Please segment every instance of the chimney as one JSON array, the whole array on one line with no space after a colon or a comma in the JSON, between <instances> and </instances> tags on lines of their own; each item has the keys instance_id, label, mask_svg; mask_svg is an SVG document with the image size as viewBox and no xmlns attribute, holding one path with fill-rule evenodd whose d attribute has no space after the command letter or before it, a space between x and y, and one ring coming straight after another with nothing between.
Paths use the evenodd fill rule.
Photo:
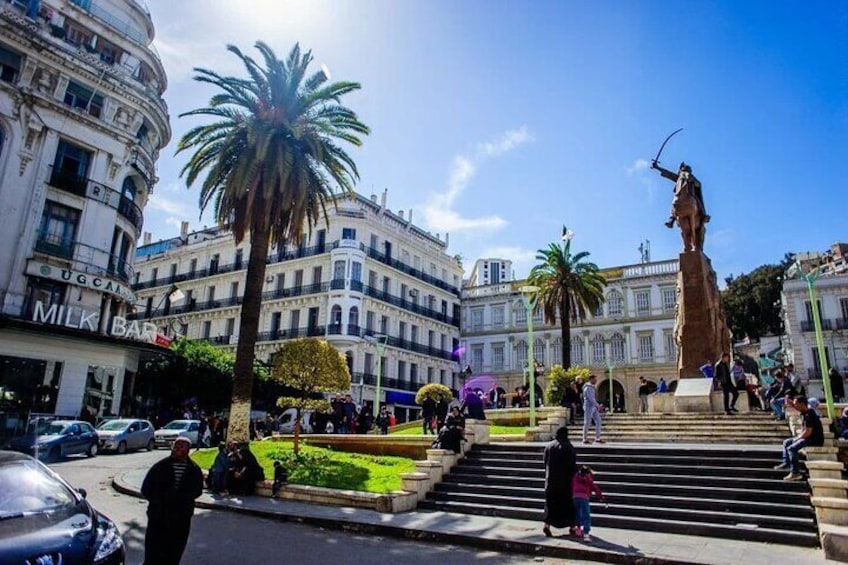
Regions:
<instances>
[{"instance_id":1,"label":"chimney","mask_svg":"<svg viewBox=\"0 0 848 565\"><path fill-rule=\"evenodd\" d=\"M445 237L445 246L448 247L449 245L449 234L450 233L446 232Z\"/></svg>"},{"instance_id":2,"label":"chimney","mask_svg":"<svg viewBox=\"0 0 848 565\"><path fill-rule=\"evenodd\" d=\"M413 212L412 208L410 208L408 213L408 217L407 219L410 224L412 223Z\"/></svg>"},{"instance_id":3,"label":"chimney","mask_svg":"<svg viewBox=\"0 0 848 565\"><path fill-rule=\"evenodd\" d=\"M183 221L181 222L181 226L180 233L181 237L185 237L188 235L189 227L189 222L187 221Z\"/></svg>"},{"instance_id":4,"label":"chimney","mask_svg":"<svg viewBox=\"0 0 848 565\"><path fill-rule=\"evenodd\" d=\"M403 210L399 210L398 213L399 217L402 219L404 219L404 212Z\"/></svg>"},{"instance_id":5,"label":"chimney","mask_svg":"<svg viewBox=\"0 0 848 565\"><path fill-rule=\"evenodd\" d=\"M151 244L152 240L152 236L151 232L144 232L143 235L143 245L147 245Z\"/></svg>"},{"instance_id":6,"label":"chimney","mask_svg":"<svg viewBox=\"0 0 848 565\"><path fill-rule=\"evenodd\" d=\"M377 203L377 195L374 193L372 193L370 197L370 198L373 203Z\"/></svg>"},{"instance_id":7,"label":"chimney","mask_svg":"<svg viewBox=\"0 0 848 565\"><path fill-rule=\"evenodd\" d=\"M381 206L384 210L386 206L387 196L387 189L384 189L381 200Z\"/></svg>"}]
</instances>

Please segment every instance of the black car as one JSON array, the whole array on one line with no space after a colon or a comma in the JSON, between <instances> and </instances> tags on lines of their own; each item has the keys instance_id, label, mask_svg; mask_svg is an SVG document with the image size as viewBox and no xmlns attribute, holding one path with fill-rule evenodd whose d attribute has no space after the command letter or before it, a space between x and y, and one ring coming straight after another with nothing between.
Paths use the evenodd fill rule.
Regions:
<instances>
[{"instance_id":1,"label":"black car","mask_svg":"<svg viewBox=\"0 0 848 565\"><path fill-rule=\"evenodd\" d=\"M9 451L0 451L0 564L74 565L78 564L115 565L124 564L125 550L121 535L112 521L95 510L85 499L85 493L73 489L60 477L44 465L28 455Z\"/></svg>"}]
</instances>

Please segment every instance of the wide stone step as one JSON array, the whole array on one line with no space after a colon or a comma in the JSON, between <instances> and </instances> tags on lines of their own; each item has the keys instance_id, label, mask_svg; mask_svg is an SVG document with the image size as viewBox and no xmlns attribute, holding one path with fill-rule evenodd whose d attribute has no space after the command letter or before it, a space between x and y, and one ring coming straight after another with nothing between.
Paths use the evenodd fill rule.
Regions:
<instances>
[{"instance_id":1,"label":"wide stone step","mask_svg":"<svg viewBox=\"0 0 848 565\"><path fill-rule=\"evenodd\" d=\"M656 496L672 496L711 499L725 499L775 503L803 504L809 506L809 493L804 483L786 483L786 488L781 490L754 488L742 489L725 486L701 486L685 484L663 484L642 480L633 482L606 480L599 483L604 492L620 494L636 494ZM449 474L443 478L443 482L435 486L437 490L452 488L450 484L461 485L465 488L477 488L476 492L486 492L485 489L494 488L516 487L522 489L544 491L544 479L489 475Z\"/></svg>"},{"instance_id":2,"label":"wide stone step","mask_svg":"<svg viewBox=\"0 0 848 565\"><path fill-rule=\"evenodd\" d=\"M639 494L608 491L605 484L604 493L607 498L621 504L647 508L653 507L699 510L727 513L746 514L760 514L800 518L810 520L815 519L815 511L808 503L806 497L783 497L780 502L762 502L747 500L738 500L726 498L712 498L677 496L667 496L660 494ZM498 500L524 501L511 503L516 506L532 505L544 502L544 489L527 489L520 487L490 487L457 483L441 483L430 493L434 499L446 500L446 497L467 496L479 499L485 498L496 504Z\"/></svg>"},{"instance_id":3,"label":"wide stone step","mask_svg":"<svg viewBox=\"0 0 848 565\"><path fill-rule=\"evenodd\" d=\"M777 453L768 459L704 457L676 456L667 455L659 459L651 455L640 455L636 453L626 455L608 454L602 451L585 450L579 454L579 463L594 467L601 464L614 464L635 465L641 468L646 465L665 464L671 467L723 467L733 469L770 469L780 461L780 457ZM490 452L473 450L466 455L464 464L475 464L511 466L512 462L543 465L543 457L541 453L528 456L519 452Z\"/></svg>"},{"instance_id":4,"label":"wide stone step","mask_svg":"<svg viewBox=\"0 0 848 565\"><path fill-rule=\"evenodd\" d=\"M713 457L761 459L774 460L775 456L779 459L781 451L780 447L748 449L743 448L733 449L722 446L714 448L705 448L701 446L665 446L643 445L594 445L590 447L578 443L574 445L578 458L586 454L635 455L662 457L670 456ZM491 443L484 446L475 445L471 453L482 452L500 453L505 452L542 455L546 445L539 443Z\"/></svg>"},{"instance_id":5,"label":"wide stone step","mask_svg":"<svg viewBox=\"0 0 848 565\"><path fill-rule=\"evenodd\" d=\"M602 489L605 481L639 483L648 482L659 485L700 486L712 486L725 488L771 490L784 491L807 490L806 484L802 482L787 482L777 477L773 478L728 477L718 476L681 476L671 473L660 473L656 472L649 474L631 471L629 472L606 472L596 478ZM473 466L457 466L452 469L450 475L477 477L481 480L486 482L500 478L517 477L527 479L544 479L545 474L543 469L508 468Z\"/></svg>"},{"instance_id":6,"label":"wide stone step","mask_svg":"<svg viewBox=\"0 0 848 565\"><path fill-rule=\"evenodd\" d=\"M608 495L609 504L606 508L602 502L591 502L593 516L597 513L613 516L633 516L646 518L734 525L745 524L768 528L787 528L800 531L816 532L816 524L811 516L796 516L773 513L757 514L750 511L737 512L665 505L666 499L657 499L652 506L632 504L630 500L615 498ZM439 502L456 502L486 506L492 505L517 509L533 509L538 511L544 509L544 497L538 498L534 497L487 495L464 493L440 492L428 493L428 499Z\"/></svg>"},{"instance_id":7,"label":"wide stone step","mask_svg":"<svg viewBox=\"0 0 848 565\"><path fill-rule=\"evenodd\" d=\"M756 468L722 466L720 461L713 465L706 462L701 465L682 464L669 462L658 463L653 460L637 462L632 461L616 463L594 460L588 457L583 457L578 463L591 467L596 474L602 475L609 472L628 472L638 466L640 473L651 475L655 473L681 475L737 477L781 480L786 474L786 470L774 470L771 465ZM542 460L533 460L485 458L469 458L462 461L458 468L504 468L532 470L544 474L544 464Z\"/></svg>"},{"instance_id":8,"label":"wide stone step","mask_svg":"<svg viewBox=\"0 0 848 565\"><path fill-rule=\"evenodd\" d=\"M786 529L750 527L743 525L733 525L647 518L632 516L617 516L608 514L600 508L597 513L593 512L592 521L595 526L662 532L754 541L812 547L818 544L817 533ZM497 516L541 522L543 514L540 510L520 509L498 506L427 500L420 504L420 508L470 514Z\"/></svg>"}]
</instances>

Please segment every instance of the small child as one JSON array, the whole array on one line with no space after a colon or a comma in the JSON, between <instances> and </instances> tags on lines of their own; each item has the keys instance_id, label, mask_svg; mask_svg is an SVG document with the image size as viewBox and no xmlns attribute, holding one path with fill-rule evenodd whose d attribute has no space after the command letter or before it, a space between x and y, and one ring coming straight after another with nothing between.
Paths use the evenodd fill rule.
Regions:
<instances>
[{"instance_id":1,"label":"small child","mask_svg":"<svg viewBox=\"0 0 848 565\"><path fill-rule=\"evenodd\" d=\"M576 526L575 533L578 537L587 541L591 541L589 536L591 529L591 520L590 499L593 494L597 494L599 500L604 501L603 495L600 489L594 481L593 471L587 466L582 465L574 476L572 486L575 509L575 520Z\"/></svg>"},{"instance_id":2,"label":"small child","mask_svg":"<svg viewBox=\"0 0 848 565\"><path fill-rule=\"evenodd\" d=\"M274 470L274 476L272 488L272 496L276 497L279 491L287 482L287 473L286 469L279 460L275 460L273 464Z\"/></svg>"}]
</instances>

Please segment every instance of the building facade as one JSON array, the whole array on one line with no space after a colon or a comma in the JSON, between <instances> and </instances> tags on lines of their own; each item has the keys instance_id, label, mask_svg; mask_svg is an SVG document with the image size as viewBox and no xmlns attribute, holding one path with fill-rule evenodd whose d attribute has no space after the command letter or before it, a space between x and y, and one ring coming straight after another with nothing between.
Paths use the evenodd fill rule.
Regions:
<instances>
[{"instance_id":1,"label":"building facade","mask_svg":"<svg viewBox=\"0 0 848 565\"><path fill-rule=\"evenodd\" d=\"M414 392L427 383L455 384L458 367L454 354L459 338L459 306L462 269L456 259L446 254L447 242L413 225L411 215L387 210L385 192L379 203L376 194L369 199L358 195L338 201L337 207L329 206L326 219L320 218L303 245L275 250L268 258L256 358L266 362L285 340L309 336L325 338L347 357L352 377L352 393L358 402L374 402L379 350L381 371L381 400L394 407L397 415L403 419L414 406ZM241 303L250 245L246 241L237 246L231 234L214 228L191 233L185 224L180 237L139 247L133 289L138 297L136 316L141 320L154 322L161 331L207 341L234 352L238 338ZM181 300L173 300L175 286L180 289Z\"/></svg>"},{"instance_id":2,"label":"building facade","mask_svg":"<svg viewBox=\"0 0 848 565\"><path fill-rule=\"evenodd\" d=\"M828 369L835 367L844 376L848 371L848 252L848 244L837 243L824 253L804 253L797 256L802 268L816 268L820 274L814 285L822 332L822 343L827 366L823 372L816 340L813 316L813 306L807 283L799 277L795 266L791 267L784 278L782 296L785 335L782 343L787 352L786 358L795 364L796 373L807 381L809 394L824 398L822 375Z\"/></svg>"},{"instance_id":3,"label":"building facade","mask_svg":"<svg viewBox=\"0 0 848 565\"><path fill-rule=\"evenodd\" d=\"M16 0L0 4L0 238L8 243L0 251L0 415L0 436L16 426L21 414L41 412L78 416L84 406L97 415L117 413L137 369L139 352L156 338L150 328L126 322L126 315L135 298L130 288L133 278L132 264L143 221L142 211L156 180L154 163L171 136L167 108L161 96L167 84L164 69L151 44L155 28L144 4L134 0Z\"/></svg>"},{"instance_id":4,"label":"building facade","mask_svg":"<svg viewBox=\"0 0 848 565\"><path fill-rule=\"evenodd\" d=\"M490 258L485 259L479 259L475 262L468 279L464 282L465 286L478 286L493 285L512 280L512 262L506 259Z\"/></svg>"},{"instance_id":5,"label":"building facade","mask_svg":"<svg viewBox=\"0 0 848 565\"><path fill-rule=\"evenodd\" d=\"M671 388L675 389L677 352L673 333L676 303L677 260L668 260L601 270L608 282L603 306L585 321L571 326L571 365L587 367L599 377L599 398L608 399L610 368L614 395L623 394L625 409L633 411L637 408L639 376L644 376L655 385L663 377ZM545 375L548 368L562 363L562 343L560 325L546 323L540 310L532 314L532 339L528 331L528 312L519 290L526 281L509 281L496 284L465 287L462 292L462 336L460 345L462 367L470 367L471 375L490 375L508 392L524 384L530 338L534 344L534 360L543 365L539 380L543 390L547 383Z\"/></svg>"}]
</instances>

